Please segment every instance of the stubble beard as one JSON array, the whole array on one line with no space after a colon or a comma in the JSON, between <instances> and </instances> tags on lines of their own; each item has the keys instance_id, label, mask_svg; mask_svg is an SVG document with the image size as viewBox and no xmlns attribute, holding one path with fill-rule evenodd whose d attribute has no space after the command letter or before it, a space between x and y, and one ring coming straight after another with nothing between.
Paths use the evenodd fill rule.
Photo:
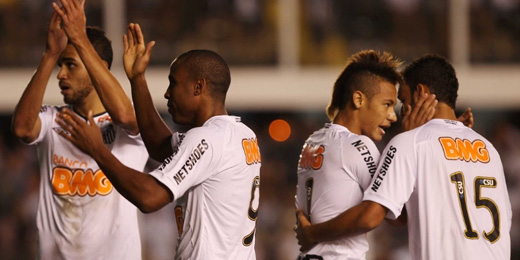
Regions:
<instances>
[{"instance_id":1,"label":"stubble beard","mask_svg":"<svg viewBox=\"0 0 520 260\"><path fill-rule=\"evenodd\" d=\"M66 104L73 105L78 104L83 102L89 94L93 91L93 87L84 87L73 93L69 96L64 96L64 101Z\"/></svg>"}]
</instances>

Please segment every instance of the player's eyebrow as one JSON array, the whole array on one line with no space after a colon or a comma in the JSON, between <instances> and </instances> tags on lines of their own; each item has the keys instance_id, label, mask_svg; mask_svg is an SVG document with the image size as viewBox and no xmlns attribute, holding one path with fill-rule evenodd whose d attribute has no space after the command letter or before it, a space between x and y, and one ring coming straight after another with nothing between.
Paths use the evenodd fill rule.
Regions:
<instances>
[{"instance_id":1,"label":"player's eyebrow","mask_svg":"<svg viewBox=\"0 0 520 260\"><path fill-rule=\"evenodd\" d=\"M387 99L386 99L383 101L391 103L392 105L396 103L394 100L394 99L389 98Z\"/></svg>"},{"instance_id":2,"label":"player's eyebrow","mask_svg":"<svg viewBox=\"0 0 520 260\"><path fill-rule=\"evenodd\" d=\"M77 62L76 59L75 59L71 57L64 57L59 60L60 63L67 62Z\"/></svg>"}]
</instances>

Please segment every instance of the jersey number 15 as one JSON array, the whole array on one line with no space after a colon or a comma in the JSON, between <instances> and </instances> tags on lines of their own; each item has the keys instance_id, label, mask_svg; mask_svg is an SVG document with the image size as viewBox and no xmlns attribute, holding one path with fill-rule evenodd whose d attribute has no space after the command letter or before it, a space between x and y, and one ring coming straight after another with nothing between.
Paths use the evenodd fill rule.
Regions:
<instances>
[{"instance_id":1,"label":"jersey number 15","mask_svg":"<svg viewBox=\"0 0 520 260\"><path fill-rule=\"evenodd\" d=\"M478 209L484 207L490 212L493 223L493 229L488 232L484 231L483 234L484 238L492 243L496 242L500 237L500 215L498 207L493 200L481 196L481 188L496 188L497 184L496 179L491 177L476 176L474 180L475 201L475 205ZM462 216L465 224L465 228L464 234L467 239L479 239L478 232L479 231L473 230L468 212L468 206L466 203L466 192L464 175L461 171L450 174L451 182L455 184L458 197L461 209Z\"/></svg>"}]
</instances>

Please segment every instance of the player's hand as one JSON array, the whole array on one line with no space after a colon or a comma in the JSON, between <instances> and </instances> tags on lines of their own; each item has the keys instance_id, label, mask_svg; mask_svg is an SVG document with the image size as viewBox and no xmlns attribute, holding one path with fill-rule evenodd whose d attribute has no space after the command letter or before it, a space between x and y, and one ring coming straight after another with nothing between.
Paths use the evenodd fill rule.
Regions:
<instances>
[{"instance_id":1,"label":"player's hand","mask_svg":"<svg viewBox=\"0 0 520 260\"><path fill-rule=\"evenodd\" d=\"M141 30L139 24L134 23L130 23L127 28L127 34L123 35L124 51L123 60L125 71L129 80L131 80L138 76L143 75L149 63L152 48L156 43L152 41L145 45L144 37Z\"/></svg>"},{"instance_id":2,"label":"player's hand","mask_svg":"<svg viewBox=\"0 0 520 260\"><path fill-rule=\"evenodd\" d=\"M468 107L462 115L458 117L458 120L462 122L465 126L472 128L474 124L474 119L473 114L470 107Z\"/></svg>"},{"instance_id":3,"label":"player's hand","mask_svg":"<svg viewBox=\"0 0 520 260\"><path fill-rule=\"evenodd\" d=\"M62 26L64 30L71 42L76 43L82 40L88 40L86 33L86 17L85 13L84 6L86 0L60 0L62 7L61 9L56 2L53 2L53 7L60 17L62 21Z\"/></svg>"},{"instance_id":4,"label":"player's hand","mask_svg":"<svg viewBox=\"0 0 520 260\"><path fill-rule=\"evenodd\" d=\"M402 124L403 132L413 129L424 124L433 118L435 111L435 107L438 102L435 98L435 94L429 95L425 93L424 95L420 97L415 106L411 109L410 105L406 105L403 110L404 111L403 115Z\"/></svg>"},{"instance_id":5,"label":"player's hand","mask_svg":"<svg viewBox=\"0 0 520 260\"><path fill-rule=\"evenodd\" d=\"M64 31L61 27L61 18L55 11L51 18L48 30L47 40L46 47L46 52L50 54L55 56L59 56L63 51L66 48L68 39Z\"/></svg>"},{"instance_id":6,"label":"player's hand","mask_svg":"<svg viewBox=\"0 0 520 260\"><path fill-rule=\"evenodd\" d=\"M296 212L297 223L294 227L293 229L296 233L296 237L300 246L300 250L301 252L305 252L311 249L316 243L310 240L310 238L308 232L308 228L312 225L306 217L304 213L301 209L297 209Z\"/></svg>"},{"instance_id":7,"label":"player's hand","mask_svg":"<svg viewBox=\"0 0 520 260\"><path fill-rule=\"evenodd\" d=\"M57 133L72 143L81 150L91 156L95 155L99 149L104 146L101 133L99 128L95 122L92 115L92 111L89 111L87 122L86 122L70 110L64 107L58 114L56 121L64 130Z\"/></svg>"}]
</instances>

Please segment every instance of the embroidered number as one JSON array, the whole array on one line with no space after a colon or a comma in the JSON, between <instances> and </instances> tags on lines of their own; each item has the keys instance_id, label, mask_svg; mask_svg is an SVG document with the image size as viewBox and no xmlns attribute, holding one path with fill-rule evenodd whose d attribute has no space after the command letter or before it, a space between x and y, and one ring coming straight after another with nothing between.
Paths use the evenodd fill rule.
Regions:
<instances>
[{"instance_id":1,"label":"embroidered number","mask_svg":"<svg viewBox=\"0 0 520 260\"><path fill-rule=\"evenodd\" d=\"M259 176L256 176L253 180L251 191L251 197L248 210L248 217L250 220L255 222L255 228L247 235L243 238L243 245L246 246L250 246L254 240L254 236L256 228L256 222L258 215L259 196L256 196L257 192L259 192L260 184L260 180ZM256 210L255 208L256 205Z\"/></svg>"},{"instance_id":2,"label":"embroidered number","mask_svg":"<svg viewBox=\"0 0 520 260\"><path fill-rule=\"evenodd\" d=\"M308 216L308 220L311 221L311 205L312 201L313 187L314 181L312 177L308 179L307 179L305 183L306 193L307 211Z\"/></svg>"},{"instance_id":3,"label":"embroidered number","mask_svg":"<svg viewBox=\"0 0 520 260\"><path fill-rule=\"evenodd\" d=\"M475 201L476 208L486 208L490 212L493 223L493 229L488 232L484 231L483 234L484 238L492 243L498 241L500 234L500 214L495 202L489 198L481 197L481 188L496 188L497 184L496 179L491 177L483 177L479 176L474 179ZM466 238L471 239L478 239L478 232L472 228L471 221L468 212L468 206L466 202L466 189L463 172L456 172L450 175L451 182L455 184L463 219L465 224L465 229L464 233Z\"/></svg>"}]
</instances>

